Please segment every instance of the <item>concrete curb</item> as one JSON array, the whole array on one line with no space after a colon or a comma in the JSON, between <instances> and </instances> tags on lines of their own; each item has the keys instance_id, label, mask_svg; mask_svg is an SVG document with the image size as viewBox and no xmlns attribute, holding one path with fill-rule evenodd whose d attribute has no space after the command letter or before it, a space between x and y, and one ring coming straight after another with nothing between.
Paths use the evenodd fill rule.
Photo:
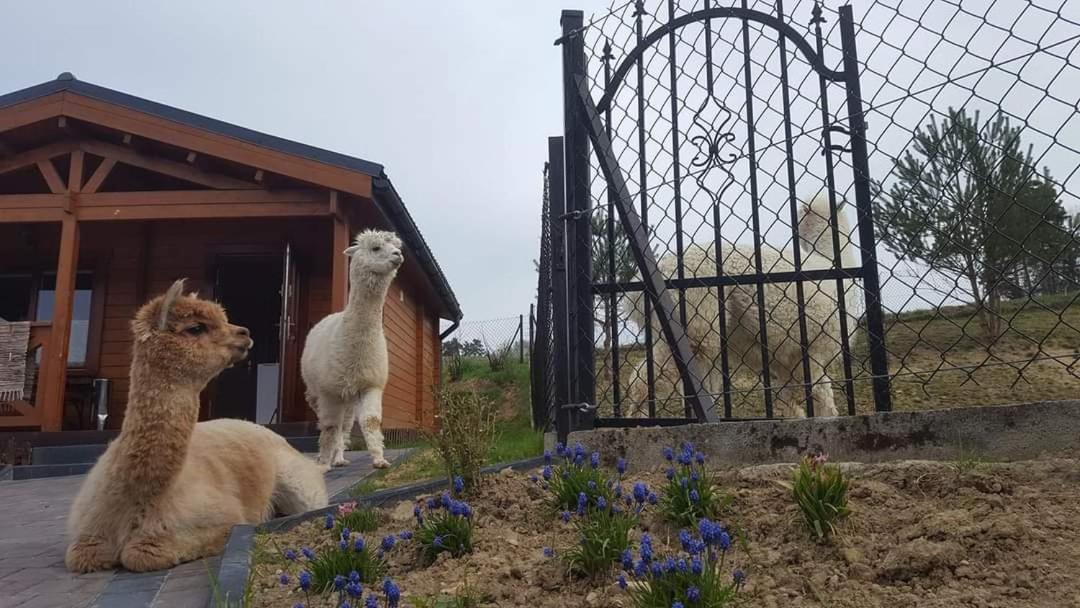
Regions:
<instances>
[{"instance_id":1,"label":"concrete curb","mask_svg":"<svg viewBox=\"0 0 1080 608\"><path fill-rule=\"evenodd\" d=\"M273 532L287 530L305 521L322 516L335 510L337 504L344 501L335 497L335 501L327 507L309 512L271 520L257 526L235 526L230 533L217 575L217 597L211 597L209 606L226 608L226 604L217 602L219 597L223 600L230 598L242 598L246 590L251 568L251 555L255 534L259 532ZM423 494L433 493L447 487L447 480L442 478L423 481L405 486L383 490L355 500L359 505L380 506L388 503L411 499ZM482 474L493 474L508 468L520 471L539 467L543 462L542 456L483 468Z\"/></svg>"},{"instance_id":2,"label":"concrete curb","mask_svg":"<svg viewBox=\"0 0 1080 608\"><path fill-rule=\"evenodd\" d=\"M1080 401L1058 401L1015 405L960 408L927 411L893 412L831 418L739 421L667 427L601 429L570 433L568 443L582 442L590 451L599 451L607 464L613 463L616 457L624 456L631 471L651 469L663 464L662 447L676 447L688 440L719 466L739 466L797 461L804 453L826 451L834 461L873 463L900 460L932 460L947 461L970 457L993 461L1028 460L1048 455L1080 452Z\"/></svg>"}]
</instances>

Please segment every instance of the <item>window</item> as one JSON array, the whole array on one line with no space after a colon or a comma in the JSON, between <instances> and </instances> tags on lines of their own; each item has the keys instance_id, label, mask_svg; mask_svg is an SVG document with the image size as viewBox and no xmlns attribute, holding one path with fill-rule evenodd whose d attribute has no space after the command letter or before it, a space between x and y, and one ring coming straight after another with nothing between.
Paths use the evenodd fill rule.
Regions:
<instances>
[{"instance_id":1,"label":"window","mask_svg":"<svg viewBox=\"0 0 1080 608\"><path fill-rule=\"evenodd\" d=\"M69 341L68 367L85 367L86 361L93 290L93 274L89 272L77 272L72 311L71 333ZM38 292L35 320L42 321L51 321L55 302L56 277L54 272L42 276L40 288Z\"/></svg>"},{"instance_id":2,"label":"window","mask_svg":"<svg viewBox=\"0 0 1080 608\"><path fill-rule=\"evenodd\" d=\"M0 274L0 320L12 322L21 321L52 321L55 302L56 273L35 274L31 273ZM81 368L87 366L94 287L94 273L87 271L79 271L76 276L68 360L68 367Z\"/></svg>"}]
</instances>

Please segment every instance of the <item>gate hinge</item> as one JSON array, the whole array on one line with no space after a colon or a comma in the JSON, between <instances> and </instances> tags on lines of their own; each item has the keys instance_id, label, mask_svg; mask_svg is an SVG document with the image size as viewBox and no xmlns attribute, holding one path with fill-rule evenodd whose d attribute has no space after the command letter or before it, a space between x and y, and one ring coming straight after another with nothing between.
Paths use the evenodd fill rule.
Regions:
<instances>
[{"instance_id":1,"label":"gate hinge","mask_svg":"<svg viewBox=\"0 0 1080 608\"><path fill-rule=\"evenodd\" d=\"M575 210L573 211L567 212L559 216L559 220L564 220L571 219L578 220L584 217L591 215L591 211L585 210Z\"/></svg>"}]
</instances>

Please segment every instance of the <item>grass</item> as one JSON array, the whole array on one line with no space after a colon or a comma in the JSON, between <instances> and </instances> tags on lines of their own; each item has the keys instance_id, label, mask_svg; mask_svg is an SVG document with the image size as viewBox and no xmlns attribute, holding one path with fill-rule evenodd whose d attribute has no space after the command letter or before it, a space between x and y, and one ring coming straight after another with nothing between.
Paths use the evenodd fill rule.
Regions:
<instances>
[{"instance_id":1,"label":"grass","mask_svg":"<svg viewBox=\"0 0 1080 608\"><path fill-rule=\"evenodd\" d=\"M485 359L469 358L464 361L464 372L461 379L452 385L479 391L501 405L497 436L485 464L490 465L516 461L540 455L543 450L543 435L531 428L529 409L529 365L513 359L501 370L492 372ZM444 469L433 447L423 439L408 439L393 447L415 448L407 459L390 469L380 470L352 487L348 492L355 497L362 497L377 491L445 475Z\"/></svg>"},{"instance_id":2,"label":"grass","mask_svg":"<svg viewBox=\"0 0 1080 608\"><path fill-rule=\"evenodd\" d=\"M1003 301L999 312L1005 330L997 340L988 340L972 305L950 306L935 310L919 310L886 316L886 344L892 381L893 408L897 410L918 410L1069 399L1080 393L1080 370L1075 366L1080 349L1080 303L1071 302L1078 294L1072 293L1019 301ZM874 411L868 346L864 327L860 327L852 342L853 387L857 414ZM763 393L758 376L744 368L733 373L733 415L737 417L759 417L764 415ZM602 414L612 411L610 358L597 351L597 395ZM620 348L620 382L624 396L634 374L633 368L645 357L643 346L630 345ZM683 403L673 388L674 383L661 381L657 385L658 412L683 416ZM839 360L830 371L835 381L834 390L837 406L844 412L847 403ZM732 358L733 369L739 363Z\"/></svg>"}]
</instances>

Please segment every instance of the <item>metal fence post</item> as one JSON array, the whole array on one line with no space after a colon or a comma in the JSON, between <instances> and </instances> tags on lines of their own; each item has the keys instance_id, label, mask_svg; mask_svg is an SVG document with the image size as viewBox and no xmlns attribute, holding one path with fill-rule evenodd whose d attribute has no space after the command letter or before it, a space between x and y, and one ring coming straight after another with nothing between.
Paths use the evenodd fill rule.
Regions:
<instances>
[{"instance_id":1,"label":"metal fence post","mask_svg":"<svg viewBox=\"0 0 1080 608\"><path fill-rule=\"evenodd\" d=\"M569 335L571 375L571 399L576 403L595 404L595 365L594 358L595 336L592 283L592 253L589 136L586 121L579 103L575 77L587 77L582 12L563 10L561 18L562 33L566 40L563 45L564 128L566 215L563 219L566 226L567 260L570 272L568 286ZM593 416L592 412L575 411L571 420L575 429L592 428ZM564 400L560 405L570 403Z\"/></svg>"},{"instance_id":2,"label":"metal fence post","mask_svg":"<svg viewBox=\"0 0 1080 608\"><path fill-rule=\"evenodd\" d=\"M524 363L524 345L525 341L524 330L524 316L519 313L518 339L519 337L519 363ZM530 311L530 321L531 319L531 313ZM531 332L531 324L530 326L530 334Z\"/></svg>"},{"instance_id":3,"label":"metal fence post","mask_svg":"<svg viewBox=\"0 0 1080 608\"><path fill-rule=\"evenodd\" d=\"M562 217L566 212L563 149L563 137L550 137L548 141L549 163L549 218L551 267L552 345L553 353L548 353L553 359L553 397L555 412L554 419L558 440L565 443L570 429L570 411L559 406L570 402L570 388L569 331L565 228Z\"/></svg>"},{"instance_id":4,"label":"metal fence post","mask_svg":"<svg viewBox=\"0 0 1080 608\"><path fill-rule=\"evenodd\" d=\"M891 411L890 381L885 340L883 307L881 298L873 220L873 214L864 111L862 105L859 69L852 9L849 4L839 8L844 71L846 82L848 114L854 184L866 307L866 320L875 407L875 411Z\"/></svg>"}]
</instances>

